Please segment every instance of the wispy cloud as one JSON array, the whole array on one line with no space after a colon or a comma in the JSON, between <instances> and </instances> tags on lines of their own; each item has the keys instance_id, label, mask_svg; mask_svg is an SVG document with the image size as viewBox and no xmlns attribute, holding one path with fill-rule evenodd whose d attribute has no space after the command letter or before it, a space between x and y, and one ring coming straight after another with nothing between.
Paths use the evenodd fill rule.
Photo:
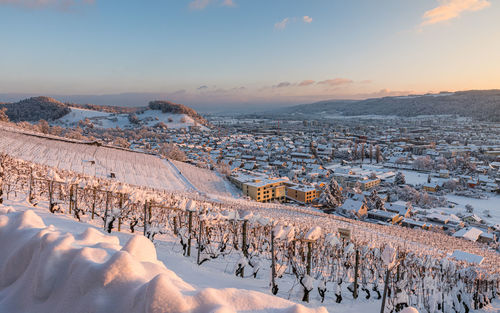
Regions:
<instances>
[{"instance_id":1,"label":"wispy cloud","mask_svg":"<svg viewBox=\"0 0 500 313\"><path fill-rule=\"evenodd\" d=\"M194 0L189 3L189 8L195 10L202 10L206 8L208 6L212 4L219 4L222 6L231 7L235 7L236 5L234 1L235 0L218 0L220 1L212 0Z\"/></svg>"},{"instance_id":2,"label":"wispy cloud","mask_svg":"<svg viewBox=\"0 0 500 313\"><path fill-rule=\"evenodd\" d=\"M302 82L297 85L300 86L308 86L313 84L316 82L313 80L303 80Z\"/></svg>"},{"instance_id":3,"label":"wispy cloud","mask_svg":"<svg viewBox=\"0 0 500 313\"><path fill-rule=\"evenodd\" d=\"M82 5L90 5L95 3L95 0L0 0L0 5L13 5L26 8L35 9L51 8L65 10L69 10L72 8Z\"/></svg>"},{"instance_id":4,"label":"wispy cloud","mask_svg":"<svg viewBox=\"0 0 500 313\"><path fill-rule=\"evenodd\" d=\"M223 6L233 7L236 6L235 2L232 0L224 0L222 3Z\"/></svg>"},{"instance_id":5,"label":"wispy cloud","mask_svg":"<svg viewBox=\"0 0 500 313\"><path fill-rule=\"evenodd\" d=\"M278 84L273 86L273 88L279 88L288 87L292 85L290 82L288 82L284 81L286 82L281 82Z\"/></svg>"},{"instance_id":6,"label":"wispy cloud","mask_svg":"<svg viewBox=\"0 0 500 313\"><path fill-rule=\"evenodd\" d=\"M477 11L481 10L490 6L492 4L487 0L441 0L439 6L433 9L426 11L423 16L423 20L420 26L430 25L442 22L456 18L460 16L463 12L472 11Z\"/></svg>"},{"instance_id":7,"label":"wispy cloud","mask_svg":"<svg viewBox=\"0 0 500 313\"><path fill-rule=\"evenodd\" d=\"M332 87L337 86L349 84L353 83L354 82L350 79L342 78L335 78L333 79L329 79L318 82L317 84L323 85L327 85Z\"/></svg>"},{"instance_id":8,"label":"wispy cloud","mask_svg":"<svg viewBox=\"0 0 500 313\"><path fill-rule=\"evenodd\" d=\"M211 1L209 0L194 0L189 3L189 8L192 9L197 10L201 10L208 6L209 5Z\"/></svg>"},{"instance_id":9,"label":"wispy cloud","mask_svg":"<svg viewBox=\"0 0 500 313\"><path fill-rule=\"evenodd\" d=\"M275 23L274 28L278 30L284 30L288 24L290 20L287 16L286 18L285 18L279 22Z\"/></svg>"},{"instance_id":10,"label":"wispy cloud","mask_svg":"<svg viewBox=\"0 0 500 313\"><path fill-rule=\"evenodd\" d=\"M313 21L312 17L308 16L303 16L302 18L292 17L287 17L280 21L276 23L275 22L274 28L277 30L283 30L291 23L295 23L301 20L305 23L309 24L310 23Z\"/></svg>"}]
</instances>

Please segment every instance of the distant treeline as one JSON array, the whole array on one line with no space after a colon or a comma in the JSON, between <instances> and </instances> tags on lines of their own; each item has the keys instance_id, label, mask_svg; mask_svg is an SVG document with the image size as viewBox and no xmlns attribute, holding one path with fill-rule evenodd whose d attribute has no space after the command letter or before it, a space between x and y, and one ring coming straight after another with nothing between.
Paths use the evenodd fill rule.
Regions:
<instances>
[{"instance_id":1,"label":"distant treeline","mask_svg":"<svg viewBox=\"0 0 500 313\"><path fill-rule=\"evenodd\" d=\"M86 104L66 103L68 106L83 109L85 109L97 111L109 113L123 114L127 114L136 113L141 110L145 110L147 108L145 107L130 107L110 106L104 105Z\"/></svg>"}]
</instances>

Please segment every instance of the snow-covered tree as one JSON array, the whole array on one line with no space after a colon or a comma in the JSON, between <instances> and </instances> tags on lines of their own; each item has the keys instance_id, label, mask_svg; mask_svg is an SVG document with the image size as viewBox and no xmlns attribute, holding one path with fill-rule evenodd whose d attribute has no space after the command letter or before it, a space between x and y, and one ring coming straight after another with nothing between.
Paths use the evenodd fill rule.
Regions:
<instances>
[{"instance_id":1,"label":"snow-covered tree","mask_svg":"<svg viewBox=\"0 0 500 313\"><path fill-rule=\"evenodd\" d=\"M406 182L405 175L401 172L397 172L396 177L395 175L395 179L394 181L395 185L402 185L406 184Z\"/></svg>"},{"instance_id":2,"label":"snow-covered tree","mask_svg":"<svg viewBox=\"0 0 500 313\"><path fill-rule=\"evenodd\" d=\"M376 144L376 148L375 155L377 164L378 163L382 161L383 159L381 153L380 147L377 145Z\"/></svg>"},{"instance_id":3,"label":"snow-covered tree","mask_svg":"<svg viewBox=\"0 0 500 313\"><path fill-rule=\"evenodd\" d=\"M0 122L9 122L9 119L6 113L7 109L6 108L2 108L1 110L0 108Z\"/></svg>"},{"instance_id":4,"label":"snow-covered tree","mask_svg":"<svg viewBox=\"0 0 500 313\"><path fill-rule=\"evenodd\" d=\"M172 143L166 143L160 145L160 153L166 157L174 160L181 161L185 161L187 158L184 152L178 148L178 146Z\"/></svg>"},{"instance_id":5,"label":"snow-covered tree","mask_svg":"<svg viewBox=\"0 0 500 313\"><path fill-rule=\"evenodd\" d=\"M319 202L326 206L332 208L336 208L341 206L343 202L344 199L342 193L342 189L334 178L332 178L329 183L324 189Z\"/></svg>"}]
</instances>

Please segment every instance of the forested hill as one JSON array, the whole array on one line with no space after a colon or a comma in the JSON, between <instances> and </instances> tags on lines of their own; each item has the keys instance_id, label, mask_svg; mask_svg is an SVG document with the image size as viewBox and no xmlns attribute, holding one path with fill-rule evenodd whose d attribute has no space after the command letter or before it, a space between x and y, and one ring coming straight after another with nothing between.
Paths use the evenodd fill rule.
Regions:
<instances>
[{"instance_id":1,"label":"forested hill","mask_svg":"<svg viewBox=\"0 0 500 313\"><path fill-rule=\"evenodd\" d=\"M52 98L39 96L41 97L33 97L14 103L0 103L0 108L6 107L7 109L6 113L11 121L17 122L20 121L38 121L42 119L48 121L55 120L69 113L70 109L67 105Z\"/></svg>"},{"instance_id":2,"label":"forested hill","mask_svg":"<svg viewBox=\"0 0 500 313\"><path fill-rule=\"evenodd\" d=\"M160 110L164 113L183 114L190 116L194 120L199 123L206 126L208 125L208 122L193 109L184 105L175 103L168 101L162 101L158 100L149 102L148 108L152 110Z\"/></svg>"},{"instance_id":3,"label":"forested hill","mask_svg":"<svg viewBox=\"0 0 500 313\"><path fill-rule=\"evenodd\" d=\"M6 113L11 121L17 122L21 121L36 122L40 120L54 121L63 117L71 112L71 108L75 108L101 112L121 114L138 114L143 113L148 110L161 111L161 113L182 114L186 115L190 117L199 124L206 126L210 124L193 109L184 105L165 101L151 101L148 106L134 107L111 106L88 104L64 103L52 98L43 96L39 96L26 99L12 103L6 103L0 102L0 108L7 108Z\"/></svg>"},{"instance_id":4,"label":"forested hill","mask_svg":"<svg viewBox=\"0 0 500 313\"><path fill-rule=\"evenodd\" d=\"M487 90L483 91L465 91L450 93L446 93L423 95L416 95L400 97L391 97L377 98L362 100L331 100L282 108L265 114L277 115L308 116L320 115L324 116L325 114L350 116L363 115L392 115L410 117L422 115L457 115L467 117L471 117L480 120L500 122L500 90Z\"/></svg>"}]
</instances>

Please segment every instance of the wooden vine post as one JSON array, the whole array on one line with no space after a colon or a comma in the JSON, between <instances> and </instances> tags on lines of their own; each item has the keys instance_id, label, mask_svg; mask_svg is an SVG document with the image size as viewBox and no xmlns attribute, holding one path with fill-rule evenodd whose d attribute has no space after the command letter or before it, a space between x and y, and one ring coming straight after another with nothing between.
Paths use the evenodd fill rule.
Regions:
<instances>
[{"instance_id":1,"label":"wooden vine post","mask_svg":"<svg viewBox=\"0 0 500 313\"><path fill-rule=\"evenodd\" d=\"M200 217L199 222L199 229L198 234L197 257L197 264L200 265L200 260L202 244L201 243L202 239L203 225L203 221Z\"/></svg>"},{"instance_id":2,"label":"wooden vine post","mask_svg":"<svg viewBox=\"0 0 500 313\"><path fill-rule=\"evenodd\" d=\"M390 273L390 269L388 268L386 271L386 273L384 287L382 302L381 309L380 313L384 313L385 308L385 304L387 295L388 287L389 277Z\"/></svg>"},{"instance_id":3,"label":"wooden vine post","mask_svg":"<svg viewBox=\"0 0 500 313\"><path fill-rule=\"evenodd\" d=\"M31 165L30 170L29 187L29 191L28 200L31 204L33 200L33 187L34 183L33 176L33 168ZM1 182L0 183L0 190L1 188ZM1 190L0 192L0 198L1 196ZM0 170L1 172L1 168ZM1 177L0 180L1 181Z\"/></svg>"},{"instance_id":4,"label":"wooden vine post","mask_svg":"<svg viewBox=\"0 0 500 313\"><path fill-rule=\"evenodd\" d=\"M239 250L238 243L239 240L238 233L237 221L236 217L235 217L232 222L233 222L234 237L233 242L233 246L235 250Z\"/></svg>"},{"instance_id":5,"label":"wooden vine post","mask_svg":"<svg viewBox=\"0 0 500 313\"><path fill-rule=\"evenodd\" d=\"M96 187L94 187L93 190L93 199L92 208L91 217L92 221L94 219L96 203Z\"/></svg>"},{"instance_id":6,"label":"wooden vine post","mask_svg":"<svg viewBox=\"0 0 500 313\"><path fill-rule=\"evenodd\" d=\"M242 228L242 252L245 258L248 259L248 255L247 238L247 227L248 221L246 220L244 220ZM241 270L240 276L243 278L244 276L244 266Z\"/></svg>"},{"instance_id":7,"label":"wooden vine post","mask_svg":"<svg viewBox=\"0 0 500 313\"><path fill-rule=\"evenodd\" d=\"M311 276L312 261L312 257L313 241L309 240L307 242L308 249L307 258L307 266L306 271L307 275Z\"/></svg>"},{"instance_id":8,"label":"wooden vine post","mask_svg":"<svg viewBox=\"0 0 500 313\"><path fill-rule=\"evenodd\" d=\"M69 214L71 215L73 204L73 199L74 185L70 184L69 202Z\"/></svg>"},{"instance_id":9,"label":"wooden vine post","mask_svg":"<svg viewBox=\"0 0 500 313\"><path fill-rule=\"evenodd\" d=\"M190 257L191 253L191 246L192 228L192 218L193 212L191 211L189 211L188 220L188 243L187 252L187 256Z\"/></svg>"},{"instance_id":10,"label":"wooden vine post","mask_svg":"<svg viewBox=\"0 0 500 313\"><path fill-rule=\"evenodd\" d=\"M119 203L120 215L118 219L118 230L120 233L121 229L121 226L122 222L121 213L123 209L123 197L124 197L123 193L120 193L119 199Z\"/></svg>"},{"instance_id":11,"label":"wooden vine post","mask_svg":"<svg viewBox=\"0 0 500 313\"><path fill-rule=\"evenodd\" d=\"M54 213L53 193L54 186L54 182L52 180L48 182L49 186L49 209L51 213Z\"/></svg>"},{"instance_id":12,"label":"wooden vine post","mask_svg":"<svg viewBox=\"0 0 500 313\"><path fill-rule=\"evenodd\" d=\"M272 266L271 273L271 280L272 292L275 296L277 293L278 289L275 282L276 272L275 252L275 248L274 244L275 238L274 230L272 230L271 233L271 255L272 261L271 268Z\"/></svg>"},{"instance_id":13,"label":"wooden vine post","mask_svg":"<svg viewBox=\"0 0 500 313\"><path fill-rule=\"evenodd\" d=\"M355 264L354 281L354 285L353 298L356 299L358 298L358 280L359 262L359 252L360 251L356 250L355 259Z\"/></svg>"},{"instance_id":14,"label":"wooden vine post","mask_svg":"<svg viewBox=\"0 0 500 313\"><path fill-rule=\"evenodd\" d=\"M106 191L105 208L104 225L104 229L106 229L107 225L108 216L109 204L109 191Z\"/></svg>"},{"instance_id":15,"label":"wooden vine post","mask_svg":"<svg viewBox=\"0 0 500 313\"><path fill-rule=\"evenodd\" d=\"M79 215L78 210L78 185L75 185L74 195L74 199L73 208L75 213L75 217L77 215Z\"/></svg>"},{"instance_id":16,"label":"wooden vine post","mask_svg":"<svg viewBox=\"0 0 500 313\"><path fill-rule=\"evenodd\" d=\"M147 222L148 206L148 202L149 201L145 200L144 205L144 210L143 214L144 214L143 218L144 222L143 235L146 236L147 232Z\"/></svg>"},{"instance_id":17,"label":"wooden vine post","mask_svg":"<svg viewBox=\"0 0 500 313\"><path fill-rule=\"evenodd\" d=\"M177 217L178 216L174 215L173 220L173 227L174 235L176 236L178 235L177 224Z\"/></svg>"}]
</instances>

